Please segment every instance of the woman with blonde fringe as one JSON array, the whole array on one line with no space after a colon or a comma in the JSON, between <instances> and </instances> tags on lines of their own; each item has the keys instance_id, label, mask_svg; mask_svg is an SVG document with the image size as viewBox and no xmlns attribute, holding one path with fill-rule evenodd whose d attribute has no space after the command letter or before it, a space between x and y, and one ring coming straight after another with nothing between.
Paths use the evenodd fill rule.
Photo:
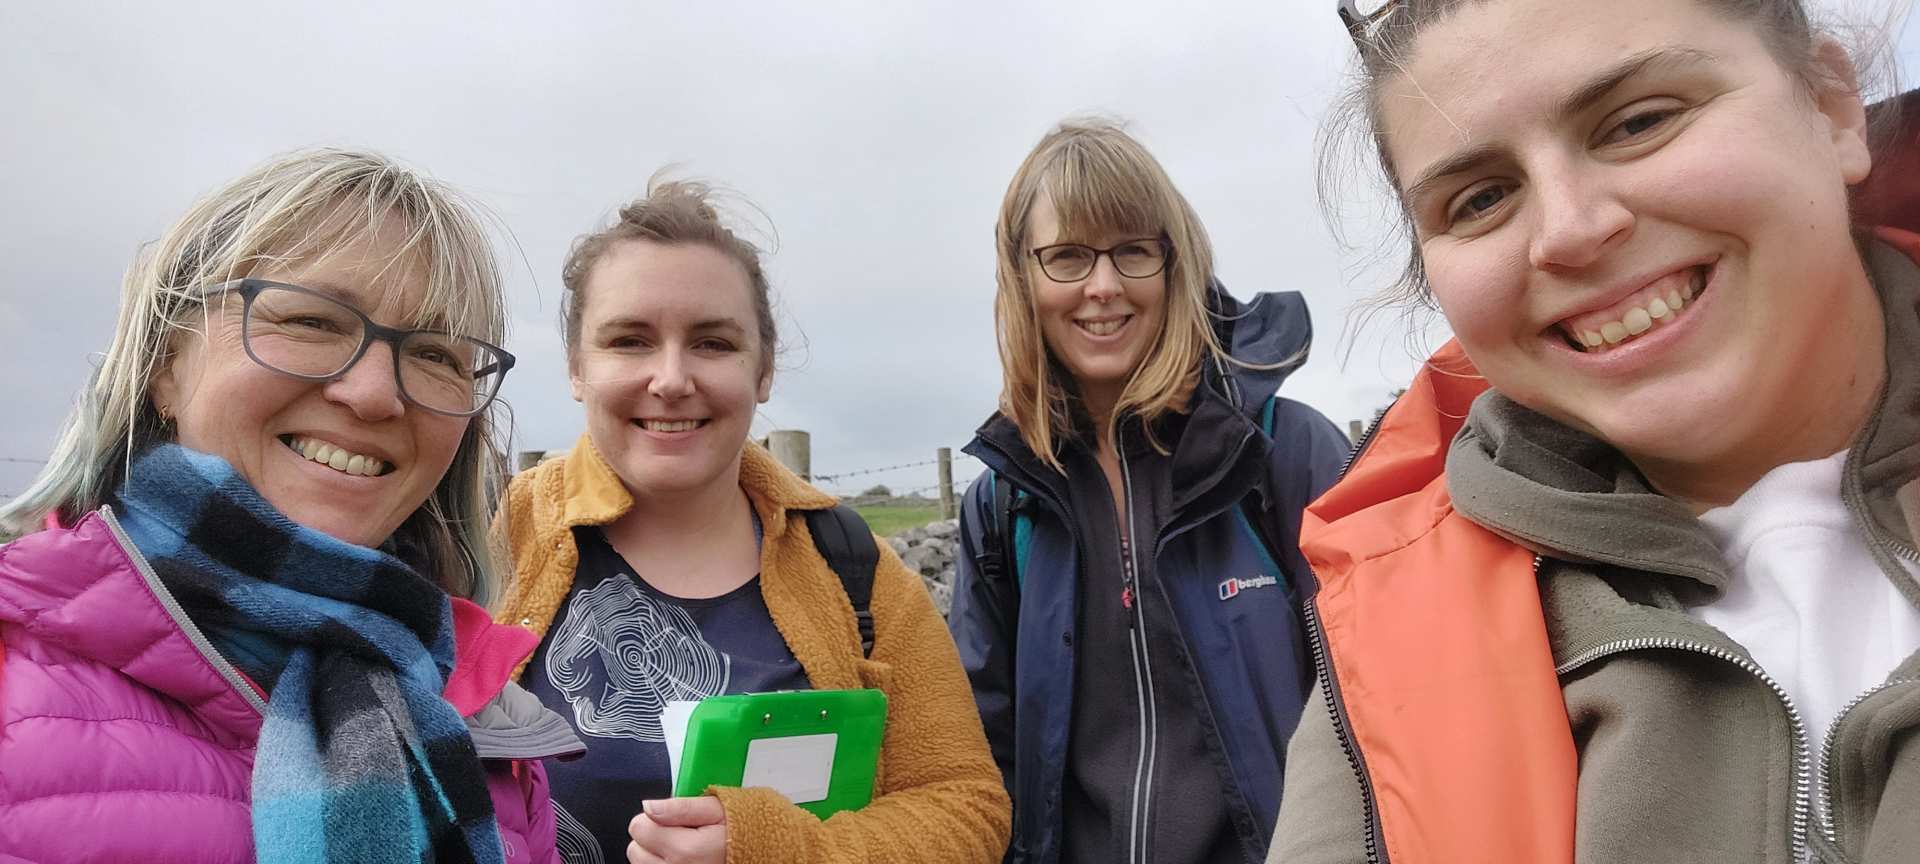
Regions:
<instances>
[{"instance_id":1,"label":"woman with blonde fringe","mask_svg":"<svg viewBox=\"0 0 1920 864\"><path fill-rule=\"evenodd\" d=\"M492 624L482 607L500 587L484 535L500 462L490 410L513 357L499 347L506 321L495 262L479 220L451 191L372 153L315 149L273 160L202 199L142 256L126 279L115 337L44 472L25 495L0 508L0 529L27 536L0 548L0 859L54 862L557 862L543 759L581 749L564 722L507 679L535 644L531 633Z\"/></svg>"},{"instance_id":2,"label":"woman with blonde fringe","mask_svg":"<svg viewBox=\"0 0 1920 864\"><path fill-rule=\"evenodd\" d=\"M1242 862L1263 856L1280 789L1284 744L1299 715L1311 677L1301 638L1296 582L1304 569L1295 546L1301 508L1332 481L1347 451L1346 437L1312 409L1276 394L1284 378L1306 359L1311 330L1303 300L1295 293L1262 294L1243 304L1214 280L1212 250L1201 222L1151 154L1118 127L1100 123L1065 123L1045 137L1016 172L1003 202L995 235L999 274L995 310L1004 380L999 409L966 449L989 467L968 491L961 515L961 554L950 623L1016 813L1011 862Z\"/></svg>"}]
</instances>

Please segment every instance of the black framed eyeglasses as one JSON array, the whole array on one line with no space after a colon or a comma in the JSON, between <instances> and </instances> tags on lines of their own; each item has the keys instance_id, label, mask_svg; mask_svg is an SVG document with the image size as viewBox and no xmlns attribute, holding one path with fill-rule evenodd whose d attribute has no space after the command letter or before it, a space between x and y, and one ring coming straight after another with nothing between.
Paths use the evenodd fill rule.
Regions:
<instances>
[{"instance_id":1,"label":"black framed eyeglasses","mask_svg":"<svg viewBox=\"0 0 1920 864\"><path fill-rule=\"evenodd\" d=\"M1349 34L1357 39L1366 33L1368 28L1377 21L1384 18L1402 0L1338 0L1338 13Z\"/></svg>"},{"instance_id":2,"label":"black framed eyeglasses","mask_svg":"<svg viewBox=\"0 0 1920 864\"><path fill-rule=\"evenodd\" d=\"M430 412L457 417L473 417L490 406L515 359L510 352L481 340L434 330L403 330L379 325L358 308L321 292L293 284L248 278L208 286L204 294L237 293L243 298L242 344L248 356L262 367L305 381L332 381L344 376L365 354L373 341L385 342L394 350L396 385L404 400Z\"/></svg>"},{"instance_id":3,"label":"black framed eyeglasses","mask_svg":"<svg viewBox=\"0 0 1920 864\"><path fill-rule=\"evenodd\" d=\"M1121 275L1130 278L1145 278L1160 273L1167 265L1170 255L1170 245L1162 238L1142 238L1122 242L1108 248L1102 249L1076 243L1061 243L1035 248L1032 252L1044 274L1054 282L1077 282L1090 276L1101 256L1106 255Z\"/></svg>"}]
</instances>

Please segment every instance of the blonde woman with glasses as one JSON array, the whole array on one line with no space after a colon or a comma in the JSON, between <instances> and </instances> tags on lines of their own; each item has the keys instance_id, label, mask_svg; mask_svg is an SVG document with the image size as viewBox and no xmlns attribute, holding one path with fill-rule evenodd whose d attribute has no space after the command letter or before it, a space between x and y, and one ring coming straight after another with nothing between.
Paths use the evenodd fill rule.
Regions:
<instances>
[{"instance_id":1,"label":"blonde woman with glasses","mask_svg":"<svg viewBox=\"0 0 1920 864\"><path fill-rule=\"evenodd\" d=\"M1317 411L1276 394L1285 378L1305 360L1311 337L1307 311L1298 293L1269 293L1240 302L1215 280L1212 248L1197 215L1141 143L1113 124L1069 122L1046 135L1017 170L1003 200L995 235L998 266L995 311L1003 378L1000 406L966 449L989 467L969 489L961 515L961 552L950 623L1016 813L1011 862L1244 862L1264 855L1283 777L1281 754L1306 697L1310 676L1295 591L1305 568L1294 545L1301 508L1332 480L1348 450L1345 437Z\"/></svg>"},{"instance_id":2,"label":"blonde woman with glasses","mask_svg":"<svg viewBox=\"0 0 1920 864\"><path fill-rule=\"evenodd\" d=\"M476 214L451 191L375 154L317 149L270 161L202 199L138 260L126 279L114 338L43 473L26 494L0 508L0 527L27 536L0 548L0 848L10 860L78 862L337 861L557 862L552 815L541 759L582 749L564 722L507 679L535 644L532 633L492 624L483 608L501 584L483 538L500 463L491 408L514 357L499 347L506 321L494 258Z\"/></svg>"},{"instance_id":3,"label":"blonde woman with glasses","mask_svg":"<svg viewBox=\"0 0 1920 864\"><path fill-rule=\"evenodd\" d=\"M1855 194L1869 177L1911 191L1911 177L1883 173L1850 53L1811 24L1801 0L1404 0L1340 5L1360 58L1360 112L1405 215L1412 248L1401 293L1437 305L1454 333L1371 435L1342 481L1309 508L1302 544L1318 578L1310 606L1320 685L1295 738L1271 862L1912 862L1920 859L1920 499L1920 235L1868 223Z\"/></svg>"}]
</instances>

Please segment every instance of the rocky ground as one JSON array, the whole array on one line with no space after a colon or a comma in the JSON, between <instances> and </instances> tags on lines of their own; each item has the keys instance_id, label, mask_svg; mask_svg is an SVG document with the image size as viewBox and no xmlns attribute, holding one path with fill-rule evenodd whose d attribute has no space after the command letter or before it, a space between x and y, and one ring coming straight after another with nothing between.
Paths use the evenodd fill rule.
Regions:
<instances>
[{"instance_id":1,"label":"rocky ground","mask_svg":"<svg viewBox=\"0 0 1920 864\"><path fill-rule=\"evenodd\" d=\"M941 520L893 534L887 541L910 569L921 575L937 608L944 617L951 607L952 590L955 576L955 560L958 544L958 520Z\"/></svg>"}]
</instances>

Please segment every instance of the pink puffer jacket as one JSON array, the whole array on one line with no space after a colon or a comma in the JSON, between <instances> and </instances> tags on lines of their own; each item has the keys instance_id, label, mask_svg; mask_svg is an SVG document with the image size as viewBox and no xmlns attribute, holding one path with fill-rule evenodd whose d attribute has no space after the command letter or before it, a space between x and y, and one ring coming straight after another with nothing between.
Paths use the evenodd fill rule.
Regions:
<instances>
[{"instance_id":1,"label":"pink puffer jacket","mask_svg":"<svg viewBox=\"0 0 1920 864\"><path fill-rule=\"evenodd\" d=\"M248 783L265 702L256 688L209 648L104 509L71 527L44 530L0 549L0 862L139 862L143 864L253 862ZM489 787L510 864L556 863L554 815L540 758L577 754L582 748L566 723L508 680L513 669L537 644L531 632L492 624L479 606L456 600L457 666L444 695L467 719L487 770Z\"/></svg>"}]
</instances>

